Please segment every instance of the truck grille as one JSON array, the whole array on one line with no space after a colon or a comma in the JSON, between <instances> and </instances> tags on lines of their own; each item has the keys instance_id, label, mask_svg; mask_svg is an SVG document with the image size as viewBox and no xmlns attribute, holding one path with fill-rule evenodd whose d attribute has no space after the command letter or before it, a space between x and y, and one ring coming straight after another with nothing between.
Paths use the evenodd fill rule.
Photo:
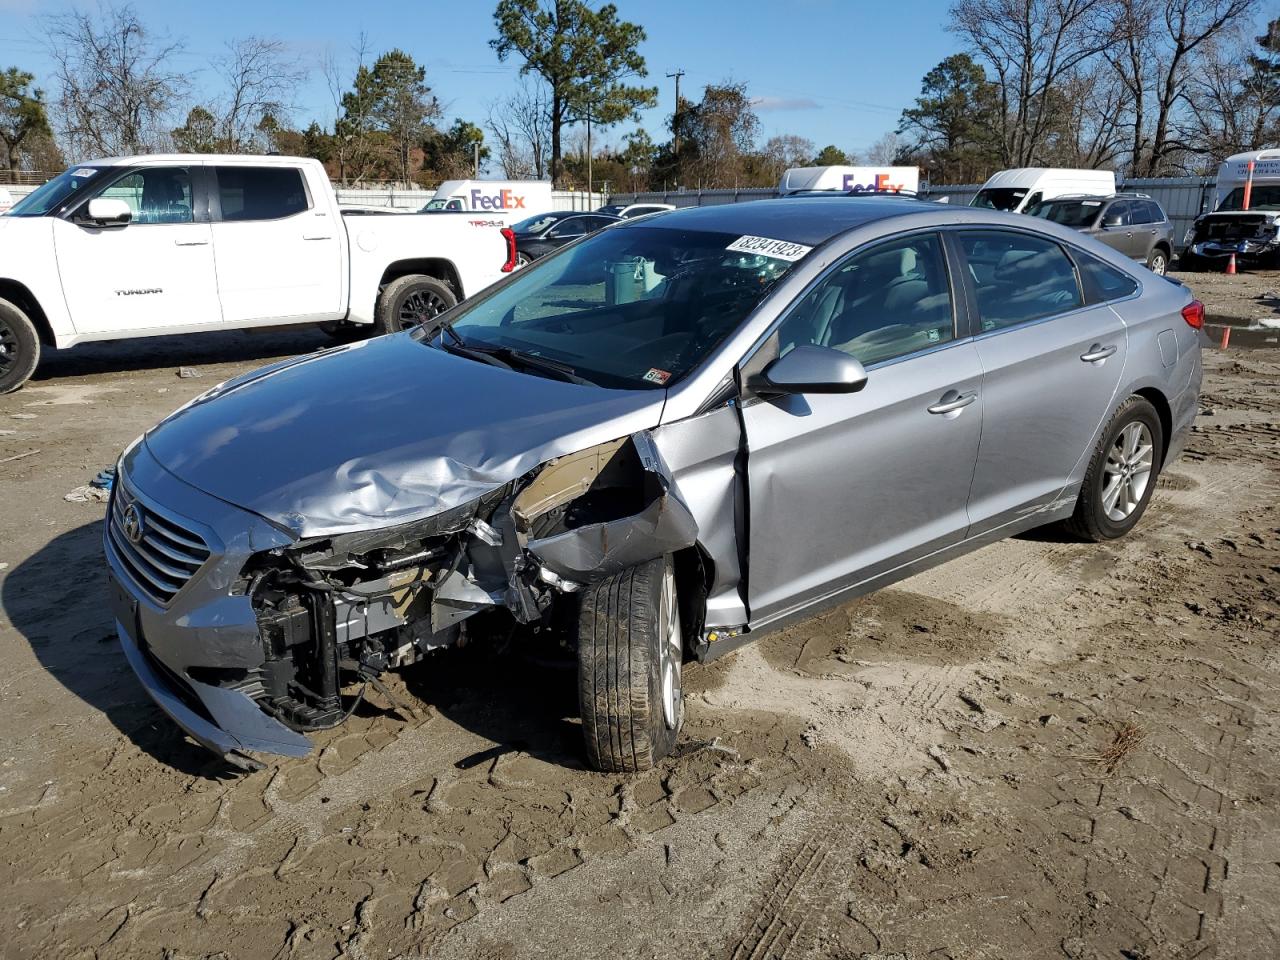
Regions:
<instances>
[{"instance_id":1,"label":"truck grille","mask_svg":"<svg viewBox=\"0 0 1280 960\"><path fill-rule=\"evenodd\" d=\"M166 605L210 557L210 549L200 536L168 517L162 516L128 491L122 482L117 482L112 500L109 528L110 542L117 557L138 587L158 605Z\"/></svg>"},{"instance_id":2,"label":"truck grille","mask_svg":"<svg viewBox=\"0 0 1280 960\"><path fill-rule=\"evenodd\" d=\"M1263 235L1268 222L1265 217L1223 217L1217 218L1210 216L1203 220L1195 240L1202 241L1225 242L1235 242L1254 239Z\"/></svg>"}]
</instances>

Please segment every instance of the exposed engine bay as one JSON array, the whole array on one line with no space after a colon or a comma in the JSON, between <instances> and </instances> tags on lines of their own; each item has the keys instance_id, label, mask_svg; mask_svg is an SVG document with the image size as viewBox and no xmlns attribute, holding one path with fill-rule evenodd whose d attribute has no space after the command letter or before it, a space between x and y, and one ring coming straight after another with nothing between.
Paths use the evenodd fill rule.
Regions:
<instances>
[{"instance_id":1,"label":"exposed engine bay","mask_svg":"<svg viewBox=\"0 0 1280 960\"><path fill-rule=\"evenodd\" d=\"M204 678L209 682L238 689L287 726L302 731L335 726L354 710L364 692L344 708L342 690L351 683L377 683L381 672L415 663L432 651L466 643L476 614L504 610L513 625L534 625L549 619L558 599L635 564L693 545L698 524L671 487L670 473L647 434L637 434L550 461L521 478L502 485L471 502L426 519L380 530L315 538L253 556L237 586L254 604L265 660L247 675Z\"/></svg>"}]
</instances>

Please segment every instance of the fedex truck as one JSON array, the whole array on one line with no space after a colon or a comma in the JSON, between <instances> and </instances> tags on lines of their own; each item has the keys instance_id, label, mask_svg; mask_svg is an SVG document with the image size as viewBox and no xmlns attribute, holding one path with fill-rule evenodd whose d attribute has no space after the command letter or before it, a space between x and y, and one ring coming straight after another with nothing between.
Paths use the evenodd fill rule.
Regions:
<instances>
[{"instance_id":1,"label":"fedex truck","mask_svg":"<svg viewBox=\"0 0 1280 960\"><path fill-rule=\"evenodd\" d=\"M777 192L782 196L808 192L917 192L919 185L919 171L917 167L892 166L852 166L835 165L791 168L784 173Z\"/></svg>"},{"instance_id":2,"label":"fedex truck","mask_svg":"<svg viewBox=\"0 0 1280 960\"><path fill-rule=\"evenodd\" d=\"M483 215L489 220L500 221L505 226L553 209L552 186L549 181L455 180L442 183L431 200L422 208L422 212L467 212Z\"/></svg>"}]
</instances>

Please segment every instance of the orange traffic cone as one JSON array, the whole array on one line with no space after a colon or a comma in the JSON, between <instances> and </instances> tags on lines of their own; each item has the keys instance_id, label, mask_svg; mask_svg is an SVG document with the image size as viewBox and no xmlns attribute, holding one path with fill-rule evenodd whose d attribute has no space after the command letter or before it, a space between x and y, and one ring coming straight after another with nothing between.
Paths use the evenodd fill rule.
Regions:
<instances>
[{"instance_id":1,"label":"orange traffic cone","mask_svg":"<svg viewBox=\"0 0 1280 960\"><path fill-rule=\"evenodd\" d=\"M1225 271L1226 275L1237 275L1236 258L1236 254L1231 254Z\"/></svg>"}]
</instances>

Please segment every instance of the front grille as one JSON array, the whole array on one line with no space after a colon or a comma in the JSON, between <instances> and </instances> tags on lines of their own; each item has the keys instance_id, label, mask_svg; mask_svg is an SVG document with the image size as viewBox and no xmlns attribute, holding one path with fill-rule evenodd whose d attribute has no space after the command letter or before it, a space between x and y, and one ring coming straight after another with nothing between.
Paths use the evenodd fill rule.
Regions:
<instances>
[{"instance_id":1,"label":"front grille","mask_svg":"<svg viewBox=\"0 0 1280 960\"><path fill-rule=\"evenodd\" d=\"M170 517L159 514L126 489L122 481L118 480L112 500L109 535L114 552L134 582L151 600L162 606L166 605L210 557L210 549L201 537Z\"/></svg>"}]
</instances>

